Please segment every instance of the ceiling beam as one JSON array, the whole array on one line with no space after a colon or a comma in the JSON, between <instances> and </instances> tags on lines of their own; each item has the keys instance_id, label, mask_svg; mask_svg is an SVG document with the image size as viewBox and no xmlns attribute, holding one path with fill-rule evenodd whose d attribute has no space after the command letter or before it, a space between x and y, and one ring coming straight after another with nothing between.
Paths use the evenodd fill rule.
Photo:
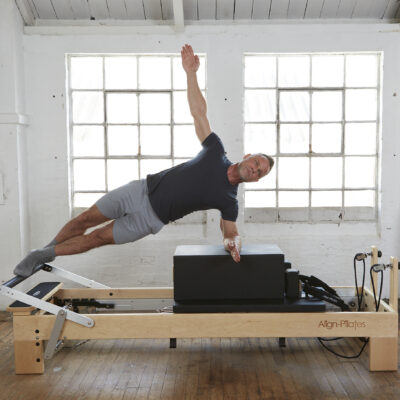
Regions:
<instances>
[{"instance_id":1,"label":"ceiling beam","mask_svg":"<svg viewBox=\"0 0 400 400\"><path fill-rule=\"evenodd\" d=\"M34 15L30 6L27 2L26 0L15 0L17 6L24 21L25 25L32 26L35 24L35 19Z\"/></svg>"},{"instance_id":2,"label":"ceiling beam","mask_svg":"<svg viewBox=\"0 0 400 400\"><path fill-rule=\"evenodd\" d=\"M173 9L175 25L175 31L180 32L184 30L184 17L183 4L183 0L173 0Z\"/></svg>"}]
</instances>

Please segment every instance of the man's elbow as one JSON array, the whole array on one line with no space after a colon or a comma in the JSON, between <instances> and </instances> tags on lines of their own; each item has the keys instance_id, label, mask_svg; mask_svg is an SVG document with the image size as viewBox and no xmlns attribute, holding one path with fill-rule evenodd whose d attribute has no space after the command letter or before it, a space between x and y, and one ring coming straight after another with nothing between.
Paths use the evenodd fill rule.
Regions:
<instances>
[{"instance_id":1,"label":"man's elbow","mask_svg":"<svg viewBox=\"0 0 400 400\"><path fill-rule=\"evenodd\" d=\"M205 105L203 106L199 106L190 110L191 112L191 114L194 119L199 118L203 118L207 116L207 106Z\"/></svg>"}]
</instances>

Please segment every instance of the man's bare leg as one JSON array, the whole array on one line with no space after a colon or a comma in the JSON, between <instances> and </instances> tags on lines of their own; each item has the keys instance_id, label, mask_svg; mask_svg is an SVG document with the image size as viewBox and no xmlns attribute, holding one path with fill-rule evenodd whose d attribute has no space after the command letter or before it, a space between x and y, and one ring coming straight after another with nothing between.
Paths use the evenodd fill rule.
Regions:
<instances>
[{"instance_id":1,"label":"man's bare leg","mask_svg":"<svg viewBox=\"0 0 400 400\"><path fill-rule=\"evenodd\" d=\"M98 225L110 220L110 219L104 216L99 210L95 204L93 206L76 217L70 220L59 232L53 241L45 247L62 243L67 240L74 237L83 235L87 229Z\"/></svg>"},{"instance_id":2,"label":"man's bare leg","mask_svg":"<svg viewBox=\"0 0 400 400\"><path fill-rule=\"evenodd\" d=\"M32 274L35 267L44 263L50 262L54 260L56 256L60 255L75 254L87 251L93 248L108 244L114 244L112 233L113 222L105 227L97 229L87 236L83 233L89 228L100 224L110 220L110 219L101 214L96 205L89 209L70 221L63 227L54 240L42 249L34 250L29 253L14 269L14 274L26 277ZM67 245L61 246L67 242Z\"/></svg>"},{"instance_id":3,"label":"man's bare leg","mask_svg":"<svg viewBox=\"0 0 400 400\"><path fill-rule=\"evenodd\" d=\"M69 255L82 253L95 248L111 244L115 244L113 236L113 229L114 221L101 228L95 230L89 234L85 235L75 236L60 243L55 246L55 252L56 256Z\"/></svg>"}]
</instances>

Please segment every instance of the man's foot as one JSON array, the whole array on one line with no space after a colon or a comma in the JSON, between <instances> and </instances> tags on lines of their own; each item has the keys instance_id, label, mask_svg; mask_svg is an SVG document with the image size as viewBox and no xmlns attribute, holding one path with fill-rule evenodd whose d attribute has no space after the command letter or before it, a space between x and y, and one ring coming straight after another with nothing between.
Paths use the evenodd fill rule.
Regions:
<instances>
[{"instance_id":1,"label":"man's foot","mask_svg":"<svg viewBox=\"0 0 400 400\"><path fill-rule=\"evenodd\" d=\"M55 259L55 246L52 246L41 249L31 251L14 269L14 274L25 277L32 275L34 268L44 263L52 261Z\"/></svg>"}]
</instances>

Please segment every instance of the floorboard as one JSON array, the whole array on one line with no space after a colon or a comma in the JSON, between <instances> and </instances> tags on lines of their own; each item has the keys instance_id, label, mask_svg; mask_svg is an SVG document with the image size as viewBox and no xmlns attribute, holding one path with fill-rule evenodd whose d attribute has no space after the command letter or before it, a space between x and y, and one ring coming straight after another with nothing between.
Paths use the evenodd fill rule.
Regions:
<instances>
[{"instance_id":1,"label":"floorboard","mask_svg":"<svg viewBox=\"0 0 400 400\"><path fill-rule=\"evenodd\" d=\"M104 340L73 343L71 347L64 348L50 360L45 361L45 375L14 375L14 352L11 320L0 320L0 400L123 400L127 399L200 400L264 400L271 399L300 400L307 399L342 400L377 399L394 400L400 398L400 372L369 372L367 349L356 359L342 359L326 351L316 339L300 338L286 338L286 347L279 347L277 338L177 339L177 348L169 348L169 339L156 339ZM357 354L362 345L361 341L354 337L326 343L330 348L342 354Z\"/></svg>"}]
</instances>

